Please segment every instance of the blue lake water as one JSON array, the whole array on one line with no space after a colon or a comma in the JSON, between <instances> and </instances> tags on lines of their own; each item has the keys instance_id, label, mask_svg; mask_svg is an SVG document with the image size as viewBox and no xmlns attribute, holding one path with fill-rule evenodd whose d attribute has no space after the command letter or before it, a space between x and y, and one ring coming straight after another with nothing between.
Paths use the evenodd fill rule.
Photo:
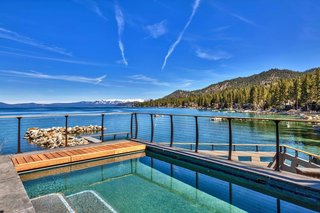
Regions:
<instances>
[{"instance_id":1,"label":"blue lake water","mask_svg":"<svg viewBox=\"0 0 320 213\"><path fill-rule=\"evenodd\" d=\"M30 115L53 114L58 116L35 118L22 118L21 123L22 152L41 149L41 148L28 143L22 138L28 128L33 127L45 128L61 126L62 128L65 124L64 114L80 113L94 113L98 114L103 113L138 112L158 113L198 115L219 116L250 117L291 118L289 116L279 115L257 115L249 113L221 112L215 112L208 110L184 109L160 108L142 108L120 107L75 107L57 108L52 107L48 108L4 108L0 109L0 116L17 115ZM280 142L291 146L317 154L320 154L320 132L312 127L312 123L294 123L280 122ZM233 123L233 143L275 144L275 124L271 121L235 121ZM199 127L200 143L228 143L228 125L226 121L212 121L208 118L199 118ZM0 118L0 147L1 153L15 153L17 150L17 118ZM176 116L174 119L174 142L189 142L193 143L195 140L195 122L193 117L184 117ZM106 114L105 121L106 133L117 132L130 132L130 114ZM155 132L154 139L155 142L170 142L170 116L161 116L154 119ZM93 116L69 116L69 126L97 125L101 125L101 115ZM139 139L150 140L151 136L150 119L150 115L138 115L138 134Z\"/></svg>"}]
</instances>

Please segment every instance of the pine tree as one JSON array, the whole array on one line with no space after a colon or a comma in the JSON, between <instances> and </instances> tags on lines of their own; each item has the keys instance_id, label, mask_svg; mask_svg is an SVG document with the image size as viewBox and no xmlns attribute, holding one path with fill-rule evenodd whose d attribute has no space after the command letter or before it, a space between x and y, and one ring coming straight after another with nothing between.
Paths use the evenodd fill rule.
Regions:
<instances>
[{"instance_id":1,"label":"pine tree","mask_svg":"<svg viewBox=\"0 0 320 213\"><path fill-rule=\"evenodd\" d=\"M309 90L310 86L310 82L309 75L305 75L305 76L302 82L301 87L301 104L305 105L308 111L308 107L310 92Z\"/></svg>"},{"instance_id":2,"label":"pine tree","mask_svg":"<svg viewBox=\"0 0 320 213\"><path fill-rule=\"evenodd\" d=\"M316 72L315 77L315 82L314 80L315 86L314 86L315 88L315 99L318 106L320 105L320 70L319 68Z\"/></svg>"},{"instance_id":3,"label":"pine tree","mask_svg":"<svg viewBox=\"0 0 320 213\"><path fill-rule=\"evenodd\" d=\"M295 102L296 109L298 109L299 103L299 101L301 97L301 85L300 78L296 78L293 82L293 85L292 96Z\"/></svg>"}]
</instances>

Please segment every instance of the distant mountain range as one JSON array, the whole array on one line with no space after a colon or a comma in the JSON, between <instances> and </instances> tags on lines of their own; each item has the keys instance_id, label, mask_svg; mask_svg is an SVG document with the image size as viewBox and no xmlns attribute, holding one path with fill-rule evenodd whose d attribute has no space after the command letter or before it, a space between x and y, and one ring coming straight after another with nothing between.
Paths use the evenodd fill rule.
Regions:
<instances>
[{"instance_id":1,"label":"distant mountain range","mask_svg":"<svg viewBox=\"0 0 320 213\"><path fill-rule=\"evenodd\" d=\"M143 99L114 99L110 100L106 100L90 101L85 101L66 103L53 103L49 104L29 103L8 104L6 103L0 102L0 108L6 108L19 107L23 108L36 107L94 107L92 106L96 107L117 106L132 106L138 102L140 103L144 101Z\"/></svg>"},{"instance_id":2,"label":"distant mountain range","mask_svg":"<svg viewBox=\"0 0 320 213\"><path fill-rule=\"evenodd\" d=\"M286 69L271 69L267 71L262 72L258 74L252 75L248 77L240 77L229 80L223 81L218 83L212 84L202 89L191 91L177 90L163 98L186 98L192 95L205 94L211 94L219 92L226 89L232 89L250 86L266 85L271 83L277 80L295 78L301 76L306 73L314 71L319 68L314 68L303 72L294 71Z\"/></svg>"},{"instance_id":3,"label":"distant mountain range","mask_svg":"<svg viewBox=\"0 0 320 213\"><path fill-rule=\"evenodd\" d=\"M177 90L170 94L162 98L135 104L139 106L183 107L205 108L224 109L237 109L241 110L245 109L256 110L283 110L298 109L306 111L320 111L320 68L314 68L301 72L284 69L272 69L253 75L246 77L240 77L213 84L201 89L191 91Z\"/></svg>"}]
</instances>

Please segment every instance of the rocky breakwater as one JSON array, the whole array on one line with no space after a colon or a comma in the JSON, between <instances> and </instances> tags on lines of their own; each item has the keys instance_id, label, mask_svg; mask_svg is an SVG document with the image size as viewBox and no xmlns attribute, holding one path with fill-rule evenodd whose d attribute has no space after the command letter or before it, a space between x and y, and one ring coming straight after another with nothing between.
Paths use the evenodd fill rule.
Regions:
<instances>
[{"instance_id":1,"label":"rocky breakwater","mask_svg":"<svg viewBox=\"0 0 320 213\"><path fill-rule=\"evenodd\" d=\"M44 129L33 127L26 130L24 137L29 143L38 145L39 146L47 148L51 148L64 147L65 145L65 138L66 134L65 133L66 129L64 127L60 127L44 128ZM89 142L83 138L78 137L79 135L86 134L90 134L100 132L103 128L100 126L95 126L91 125L89 126L79 126L69 127L67 131L67 136L68 146L75 146L84 144L88 144Z\"/></svg>"}]
</instances>

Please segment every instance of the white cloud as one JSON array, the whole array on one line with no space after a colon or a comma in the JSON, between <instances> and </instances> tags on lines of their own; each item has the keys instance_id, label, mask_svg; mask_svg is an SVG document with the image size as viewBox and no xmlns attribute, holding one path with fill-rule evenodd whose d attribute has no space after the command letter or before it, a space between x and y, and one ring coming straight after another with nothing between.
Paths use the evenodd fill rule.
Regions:
<instances>
[{"instance_id":1,"label":"white cloud","mask_svg":"<svg viewBox=\"0 0 320 213\"><path fill-rule=\"evenodd\" d=\"M32 55L29 53L19 53L15 52L5 51L0 50L0 54L17 56L19 57L23 57L35 59L53 61L66 63L75 64L85 65L96 66L111 66L111 65L100 63L91 62L87 61L74 60L57 58L41 56Z\"/></svg>"},{"instance_id":2,"label":"white cloud","mask_svg":"<svg viewBox=\"0 0 320 213\"><path fill-rule=\"evenodd\" d=\"M199 49L197 49L196 52L197 57L208 60L219 61L217 60L228 59L232 56L230 54L224 51L215 51L217 52L210 51L206 51Z\"/></svg>"},{"instance_id":3,"label":"white cloud","mask_svg":"<svg viewBox=\"0 0 320 213\"><path fill-rule=\"evenodd\" d=\"M147 25L145 28L148 32L151 37L153 38L157 38L167 33L166 22L164 19L163 21L151 25Z\"/></svg>"},{"instance_id":4,"label":"white cloud","mask_svg":"<svg viewBox=\"0 0 320 213\"><path fill-rule=\"evenodd\" d=\"M122 11L118 4L115 4L115 18L117 23L118 31L118 42L119 48L121 52L121 56L124 64L127 65L128 65L127 59L126 59L125 55L125 51L124 46L122 40L122 34L124 30L124 16Z\"/></svg>"},{"instance_id":5,"label":"white cloud","mask_svg":"<svg viewBox=\"0 0 320 213\"><path fill-rule=\"evenodd\" d=\"M212 2L210 2L212 6L213 6L218 9L235 18L247 24L257 27L258 27L260 26L253 21L245 17L234 12L228 10L216 4Z\"/></svg>"},{"instance_id":6,"label":"white cloud","mask_svg":"<svg viewBox=\"0 0 320 213\"><path fill-rule=\"evenodd\" d=\"M73 55L65 50L65 49L53 46L46 45L31 38L21 35L17 33L0 27L0 39L5 39L21 43L35 47L52 52L58 53L64 55L70 56Z\"/></svg>"},{"instance_id":7,"label":"white cloud","mask_svg":"<svg viewBox=\"0 0 320 213\"><path fill-rule=\"evenodd\" d=\"M136 81L134 82L137 83L146 83L158 86L169 86L171 85L167 82L162 82L157 79L153 78L143 75L133 75L128 77L131 79Z\"/></svg>"},{"instance_id":8,"label":"white cloud","mask_svg":"<svg viewBox=\"0 0 320 213\"><path fill-rule=\"evenodd\" d=\"M97 16L105 20L106 21L108 20L104 15L101 9L97 3L93 0L73 0L76 2L82 4L86 7L93 11Z\"/></svg>"},{"instance_id":9,"label":"white cloud","mask_svg":"<svg viewBox=\"0 0 320 213\"><path fill-rule=\"evenodd\" d=\"M105 20L107 20L107 19L102 12L99 6L94 2L94 4L92 6L93 11L100 17Z\"/></svg>"},{"instance_id":10,"label":"white cloud","mask_svg":"<svg viewBox=\"0 0 320 213\"><path fill-rule=\"evenodd\" d=\"M199 6L200 2L200 0L195 0L194 3L193 7L192 12L186 24L176 40L170 47L165 58L161 69L163 70L165 67L168 59L173 52L176 47L180 42L186 30L189 26Z\"/></svg>"},{"instance_id":11,"label":"white cloud","mask_svg":"<svg viewBox=\"0 0 320 213\"><path fill-rule=\"evenodd\" d=\"M12 70L0 70L0 71L2 74L2 75L15 77L24 78L46 79L57 80L67 81L76 82L86 83L93 84L100 84L106 77L106 75L101 76L96 78L85 77L83 76L63 75L51 75L38 72L31 71L27 72L18 71Z\"/></svg>"}]
</instances>

